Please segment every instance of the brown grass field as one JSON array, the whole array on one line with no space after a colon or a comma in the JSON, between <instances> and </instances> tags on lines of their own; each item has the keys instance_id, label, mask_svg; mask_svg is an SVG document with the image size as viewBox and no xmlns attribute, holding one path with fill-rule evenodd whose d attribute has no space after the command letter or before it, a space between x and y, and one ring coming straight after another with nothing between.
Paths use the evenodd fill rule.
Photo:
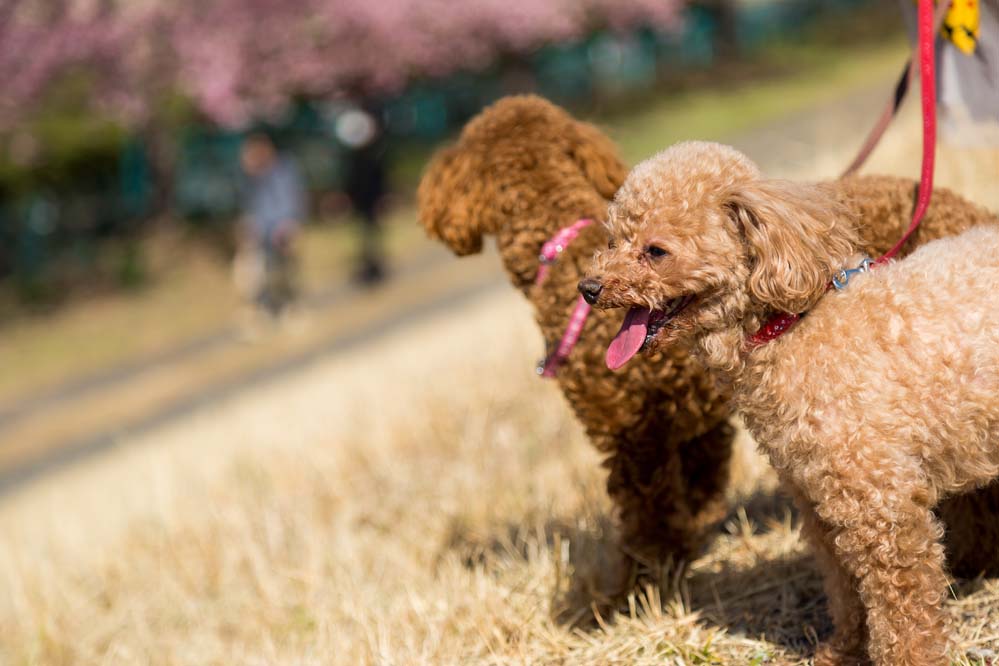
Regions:
<instances>
[{"instance_id":1,"label":"brown grass field","mask_svg":"<svg viewBox=\"0 0 999 666\"><path fill-rule=\"evenodd\" d=\"M661 585L637 592L619 614L592 613L613 558L611 522L600 465L553 384L540 381L530 372L542 345L523 299L504 287L467 306L372 340L347 356L332 357L131 441L99 459L52 476L0 501L0 664L392 665L523 664L606 665L808 664L815 642L830 630L818 575L800 540L796 520L749 441L742 442L732 494L737 506L711 550L680 579L664 570ZM999 646L999 580L955 582L949 608L958 628L955 664L977 664ZM942 151L940 180L999 210L995 181L999 159L993 151ZM912 174L918 169L918 119L909 112L886 139L870 170ZM838 145L818 154L807 176L831 175L847 160L851 147Z\"/></svg>"}]
</instances>

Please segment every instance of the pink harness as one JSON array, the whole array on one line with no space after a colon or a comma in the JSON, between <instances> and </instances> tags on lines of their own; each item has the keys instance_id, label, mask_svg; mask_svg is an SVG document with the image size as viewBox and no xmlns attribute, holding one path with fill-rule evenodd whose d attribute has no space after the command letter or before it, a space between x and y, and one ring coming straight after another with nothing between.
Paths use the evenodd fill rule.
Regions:
<instances>
[{"instance_id":1,"label":"pink harness","mask_svg":"<svg viewBox=\"0 0 999 666\"><path fill-rule=\"evenodd\" d=\"M580 295L577 301L566 329L555 351L538 364L536 371L541 377L554 377L557 368L568 356L578 341L591 308ZM593 220L584 218L560 230L542 246L539 258L540 263L536 278L535 285L541 285L547 277L551 266L557 258L579 234L584 228L592 224Z\"/></svg>"}]
</instances>

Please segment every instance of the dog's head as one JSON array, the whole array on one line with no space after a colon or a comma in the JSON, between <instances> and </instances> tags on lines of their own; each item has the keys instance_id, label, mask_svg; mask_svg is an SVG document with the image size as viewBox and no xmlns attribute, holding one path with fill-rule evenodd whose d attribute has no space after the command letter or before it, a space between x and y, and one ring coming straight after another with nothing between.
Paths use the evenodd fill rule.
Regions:
<instances>
[{"instance_id":1,"label":"dog's head","mask_svg":"<svg viewBox=\"0 0 999 666\"><path fill-rule=\"evenodd\" d=\"M615 369L642 350L651 351L673 343L685 335L696 335L708 356L725 356L708 345L739 347L746 332L758 327L762 318L773 312L799 313L809 309L824 292L831 276L853 253L857 243L850 213L822 186L763 178L754 164L737 150L717 144L692 141L674 146L634 168L615 198L608 211L609 248L598 253L579 290L597 308L628 308L623 327L608 349L607 363ZM718 364L729 367L734 349L728 349L728 359Z\"/></svg>"},{"instance_id":2,"label":"dog's head","mask_svg":"<svg viewBox=\"0 0 999 666\"><path fill-rule=\"evenodd\" d=\"M541 98L532 96L516 96L503 99L485 110L467 124L456 145L440 150L427 167L418 190L420 220L430 235L443 241L458 255L480 252L484 234L528 232L543 240L566 221L551 215L560 210L563 216L583 215L587 212L572 209L580 197L598 197L602 202L610 199L624 178L627 170L618 158L614 145L595 127L575 120L566 112ZM536 259L537 247L530 250L531 260Z\"/></svg>"}]
</instances>

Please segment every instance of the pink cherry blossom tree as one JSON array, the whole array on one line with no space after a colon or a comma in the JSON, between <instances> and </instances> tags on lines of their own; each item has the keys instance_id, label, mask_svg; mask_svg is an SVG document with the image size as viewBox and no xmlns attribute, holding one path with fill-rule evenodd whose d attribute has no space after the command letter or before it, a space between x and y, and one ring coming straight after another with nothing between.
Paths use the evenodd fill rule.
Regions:
<instances>
[{"instance_id":1,"label":"pink cherry blossom tree","mask_svg":"<svg viewBox=\"0 0 999 666\"><path fill-rule=\"evenodd\" d=\"M51 92L67 82L83 83L90 111L117 120L141 136L152 165L154 212L164 211L170 202L175 143L163 112L177 94L187 99L202 115L223 126L238 127L255 118L275 116L296 99L325 100L348 96L399 92L413 78L445 76L456 71L476 71L505 56L526 54L546 44L580 38L604 27L623 32L644 24L659 29L678 28L683 0L0 0L0 134L29 125L32 117L50 101Z\"/></svg>"},{"instance_id":2,"label":"pink cherry blossom tree","mask_svg":"<svg viewBox=\"0 0 999 666\"><path fill-rule=\"evenodd\" d=\"M504 55L524 53L548 43L580 37L602 26L624 31L639 25L667 28L676 27L684 0L291 0L4 0L0 5L0 130L28 118L52 86L70 75L88 76L93 106L134 126L146 123L168 90L188 96L199 110L222 125L238 125L257 115L276 112L293 98L325 99L345 93L397 91L414 77L441 76L457 70L475 70Z\"/></svg>"}]
</instances>

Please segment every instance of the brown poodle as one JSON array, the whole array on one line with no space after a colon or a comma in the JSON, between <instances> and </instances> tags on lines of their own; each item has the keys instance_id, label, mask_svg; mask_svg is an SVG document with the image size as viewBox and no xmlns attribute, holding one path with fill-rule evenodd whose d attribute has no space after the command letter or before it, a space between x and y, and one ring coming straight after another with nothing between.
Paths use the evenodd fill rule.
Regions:
<instances>
[{"instance_id":1,"label":"brown poodle","mask_svg":"<svg viewBox=\"0 0 999 666\"><path fill-rule=\"evenodd\" d=\"M999 478L999 273L999 225L985 224L921 247L905 259L853 275L843 289L830 290L830 279L842 270L859 266L867 246L858 233L864 226L834 186L765 179L751 161L730 147L693 141L674 146L633 169L608 210L609 248L599 253L579 287L588 301L601 308L628 308L624 326L608 347L606 363L619 368L642 349L653 355L692 342L695 355L733 387L734 403L801 510L807 535L822 565L836 633L816 656L816 664L859 663L868 655L879 666L941 666L948 663L946 625L942 605L946 591L944 527L932 512L942 498L980 488ZM760 336L783 313L804 315L779 337Z\"/></svg>"},{"instance_id":2,"label":"brown poodle","mask_svg":"<svg viewBox=\"0 0 999 666\"><path fill-rule=\"evenodd\" d=\"M535 286L541 246L560 229L582 218L604 220L608 202L628 174L613 144L596 127L576 121L560 109L537 97L510 97L495 104L466 125L458 145L440 152L426 170L418 192L420 219L430 234L442 240L459 255L479 252L485 235L494 235L511 282L532 302L548 350L556 348L578 296L576 285L595 250L606 245L606 232L600 224L590 225L561 253L542 286ZM603 365L603 344L620 325L619 315L593 311L586 323L580 342L557 371L557 381L595 446L607 456L608 490L619 511L625 549L635 558L648 562L693 558L702 549L713 526L726 515L725 490L734 429L728 424L729 396L679 347L634 365L626 374L612 373Z\"/></svg>"},{"instance_id":3,"label":"brown poodle","mask_svg":"<svg viewBox=\"0 0 999 666\"><path fill-rule=\"evenodd\" d=\"M511 97L498 102L467 124L457 145L441 151L427 169L419 189L420 218L428 231L461 256L480 251L484 235L494 235L511 281L532 303L548 349L558 345L578 295L575 287L596 249L607 246L607 232L599 223L585 228L559 257L542 286L535 286L541 246L561 229L581 218L605 219L607 205L628 172L614 146L596 127L573 120L566 112L537 97ZM630 363L626 372L610 372L604 364L604 346L621 325L620 313L593 311L578 344L557 372L557 381L595 446L607 455L608 491L618 510L624 551L643 563L689 560L701 552L715 525L728 512L725 496L733 434L730 424L730 390L714 381L682 346L674 346ZM866 221L863 231L872 252L888 248L907 224L913 201L914 182L886 177L856 177L836 184L841 197ZM926 223L913 244L952 233L993 217L950 192L937 192ZM976 531L981 510L969 499L966 507L954 505L952 514L965 530ZM974 548L956 549L975 574L993 561Z\"/></svg>"}]
</instances>

